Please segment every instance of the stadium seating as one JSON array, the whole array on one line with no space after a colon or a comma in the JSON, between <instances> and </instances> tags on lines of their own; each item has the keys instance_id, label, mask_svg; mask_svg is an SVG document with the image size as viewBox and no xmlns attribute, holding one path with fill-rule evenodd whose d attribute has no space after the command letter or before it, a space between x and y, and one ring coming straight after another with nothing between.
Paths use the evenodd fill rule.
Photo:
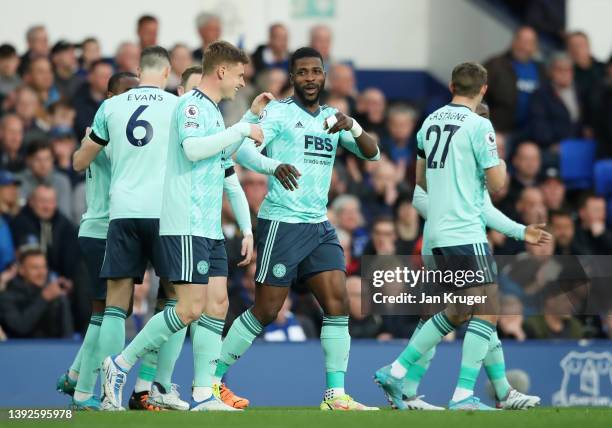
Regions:
<instances>
[{"instance_id":1,"label":"stadium seating","mask_svg":"<svg viewBox=\"0 0 612 428\"><path fill-rule=\"evenodd\" d=\"M596 143L594 140L584 139L568 139L561 142L560 155L560 171L562 179L570 189L586 189L592 187L593 177L593 166L595 161Z\"/></svg>"},{"instance_id":2,"label":"stadium seating","mask_svg":"<svg viewBox=\"0 0 612 428\"><path fill-rule=\"evenodd\" d=\"M597 193L607 198L612 197L612 159L604 159L606 160L601 160L595 163L594 172L595 189Z\"/></svg>"}]
</instances>

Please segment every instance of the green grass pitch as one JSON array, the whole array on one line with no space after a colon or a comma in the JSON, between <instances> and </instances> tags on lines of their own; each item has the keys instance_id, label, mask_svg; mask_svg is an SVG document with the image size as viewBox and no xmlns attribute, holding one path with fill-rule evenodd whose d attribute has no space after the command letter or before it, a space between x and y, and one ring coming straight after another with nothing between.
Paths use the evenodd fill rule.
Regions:
<instances>
[{"instance_id":1,"label":"green grass pitch","mask_svg":"<svg viewBox=\"0 0 612 428\"><path fill-rule=\"evenodd\" d=\"M71 427L103 428L114 427L172 428L210 427L223 428L353 428L359 427L378 428L414 428L437 427L464 428L533 428L550 427L559 428L572 427L587 428L612 427L612 408L540 408L527 411L473 412L424 412L383 410L379 412L323 412L314 408L256 408L238 413L213 412L209 413L173 412L150 413L148 412L94 413L77 412L72 420L50 421L9 421L4 418L0 419L0 426L5 427Z\"/></svg>"}]
</instances>

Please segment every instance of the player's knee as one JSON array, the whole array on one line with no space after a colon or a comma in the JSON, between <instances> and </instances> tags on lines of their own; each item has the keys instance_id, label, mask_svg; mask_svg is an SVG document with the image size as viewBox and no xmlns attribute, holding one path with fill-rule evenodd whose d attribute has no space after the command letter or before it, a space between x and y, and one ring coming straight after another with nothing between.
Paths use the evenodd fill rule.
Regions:
<instances>
[{"instance_id":1,"label":"player's knee","mask_svg":"<svg viewBox=\"0 0 612 428\"><path fill-rule=\"evenodd\" d=\"M197 301L195 302L190 302L182 304L177 304L176 309L177 314L184 324L189 324L199 319L204 310L203 304Z\"/></svg>"},{"instance_id":2,"label":"player's knee","mask_svg":"<svg viewBox=\"0 0 612 428\"><path fill-rule=\"evenodd\" d=\"M259 310L253 307L252 314L257 318L261 325L265 327L273 322L277 317L280 308L268 307L264 308L259 308Z\"/></svg>"},{"instance_id":3,"label":"player's knee","mask_svg":"<svg viewBox=\"0 0 612 428\"><path fill-rule=\"evenodd\" d=\"M204 312L208 315L215 318L220 319L225 319L228 309L229 305L229 301L227 295L223 296L220 296L207 302L206 307Z\"/></svg>"}]
</instances>

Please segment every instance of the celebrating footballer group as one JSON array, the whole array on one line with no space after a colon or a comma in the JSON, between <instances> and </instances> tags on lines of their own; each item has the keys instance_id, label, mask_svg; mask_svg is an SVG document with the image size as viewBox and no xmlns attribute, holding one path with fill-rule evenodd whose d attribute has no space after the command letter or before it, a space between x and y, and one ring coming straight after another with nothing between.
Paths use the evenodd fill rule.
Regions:
<instances>
[{"instance_id":1,"label":"celebrating footballer group","mask_svg":"<svg viewBox=\"0 0 612 428\"><path fill-rule=\"evenodd\" d=\"M319 102L326 76L322 55L311 47L300 48L291 55L288 69L294 95L278 101L269 93L259 94L239 122L227 128L218 103L231 99L244 86L245 53L226 41L209 44L201 66L188 68L183 75L178 97L164 90L170 74L170 59L165 49L155 46L142 50L138 76L120 72L109 80L108 93L74 156L74 169L87 172L87 207L79 231L79 243L86 257L93 295L91 320L83 343L69 370L58 379L57 389L71 396L73 408L80 410L124 411L122 393L131 368L141 359L136 386L128 402L131 410L242 411L250 401L234 394L222 380L229 369L246 352L266 325L274 321L296 280L306 284L322 308L323 318L320 340L324 352L326 385L320 410L370 411L379 409L361 404L344 391L350 350L349 319L344 255L335 230L326 217L329 188L337 149L341 147L363 160L377 161L381 155L375 138L363 130L357 121ZM485 281L464 286L461 294L497 301L496 268L485 236L485 226L537 245L551 238L539 225L524 226L513 222L492 206L488 192L496 192L506 180L505 162L497 157L494 131L481 102L487 88L487 71L477 63L463 63L454 68L450 85L453 101L430 115L417 135L418 149L414 205L426 222L422 255L432 255L446 269L459 269L453 261L459 256L472 268L486 271ZM373 377L393 407L402 410L444 410L421 399L416 390L434 355L436 346L444 336L467 322L457 386L447 408L454 410L493 410L474 396L474 384L483 364L495 388L498 409L527 409L539 404L540 399L512 389L506 378L503 350L496 331L496 312L474 305L451 304L431 317L424 314L406 349L390 364L378 370ZM255 302L233 322L225 339L221 339L228 307L227 290L228 263L221 224L223 192L227 195L243 235L241 267L250 264L256 247ZM129 313L135 285L140 283L150 262L160 279L158 311L125 348L125 320ZM233 164L270 176L267 194L258 214L256 233L253 237L248 204ZM193 345L194 375L190 400L182 400L171 377L189 328ZM101 398L93 391L99 374L104 388Z\"/></svg>"}]
</instances>

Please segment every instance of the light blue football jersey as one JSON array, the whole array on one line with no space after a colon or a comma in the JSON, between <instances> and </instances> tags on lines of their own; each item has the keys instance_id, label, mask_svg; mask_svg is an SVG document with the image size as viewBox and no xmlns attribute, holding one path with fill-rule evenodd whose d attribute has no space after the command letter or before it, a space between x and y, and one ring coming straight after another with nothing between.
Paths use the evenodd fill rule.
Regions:
<instances>
[{"instance_id":1,"label":"light blue football jersey","mask_svg":"<svg viewBox=\"0 0 612 428\"><path fill-rule=\"evenodd\" d=\"M110 219L127 218L160 218L163 183L166 167L171 116L178 98L174 95L156 87L140 86L121 94L105 100L96 113L90 137L93 141L107 146L107 152L111 161L110 202Z\"/></svg>"},{"instance_id":2,"label":"light blue football jersey","mask_svg":"<svg viewBox=\"0 0 612 428\"><path fill-rule=\"evenodd\" d=\"M106 239L109 225L109 215L110 203L109 196L111 169L111 165L105 149L100 152L89 166L85 174L86 180L86 200L87 210L82 216L79 228L78 236L100 239Z\"/></svg>"},{"instance_id":3,"label":"light blue football jersey","mask_svg":"<svg viewBox=\"0 0 612 428\"><path fill-rule=\"evenodd\" d=\"M455 104L448 104L429 115L417 135L418 157L425 159L428 202L428 215L424 233L430 248L453 246L487 242L483 212L483 205L486 191L485 180L485 170L499 164L494 131L490 121L474 113L466 106Z\"/></svg>"},{"instance_id":4,"label":"light blue football jersey","mask_svg":"<svg viewBox=\"0 0 612 428\"><path fill-rule=\"evenodd\" d=\"M326 220L328 196L332 173L337 149L340 145L361 158L365 159L350 132L344 131L329 135L323 127L326 118L337 113L336 109L323 105L314 113L308 111L294 96L280 101L271 101L264 110L259 122L264 134L264 142L259 150L265 148L267 157L295 166L302 174L298 181L299 188L293 191L286 190L279 181L272 177L268 181L268 192L259 210L258 217L264 219L292 223L318 223ZM378 160L378 155L370 160Z\"/></svg>"}]
</instances>

